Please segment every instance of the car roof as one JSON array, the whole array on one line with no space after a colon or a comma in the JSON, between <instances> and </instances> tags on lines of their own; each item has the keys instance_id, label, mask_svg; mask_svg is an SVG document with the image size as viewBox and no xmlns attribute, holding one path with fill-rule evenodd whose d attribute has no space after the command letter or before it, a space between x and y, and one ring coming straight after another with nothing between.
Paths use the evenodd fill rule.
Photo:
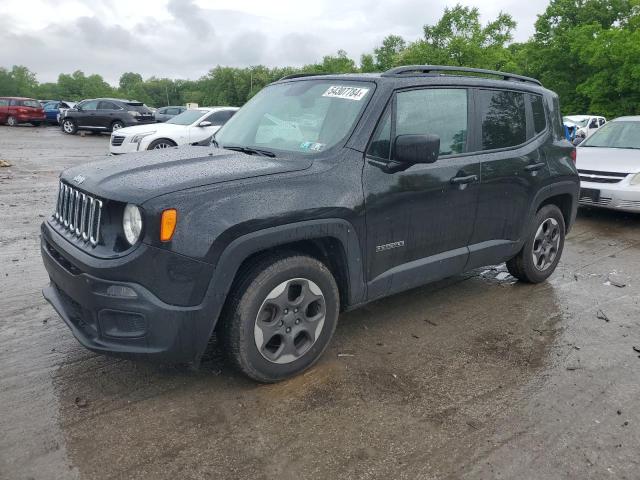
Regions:
<instances>
[{"instance_id":1,"label":"car roof","mask_svg":"<svg viewBox=\"0 0 640 480\"><path fill-rule=\"evenodd\" d=\"M618 117L612 120L610 120L610 122L623 121L629 121L636 122L640 122L640 116L638 115L634 116L626 116Z\"/></svg>"},{"instance_id":2,"label":"car roof","mask_svg":"<svg viewBox=\"0 0 640 480\"><path fill-rule=\"evenodd\" d=\"M543 87L539 80L514 74L490 70L461 67L430 65L412 65L401 67L397 67L382 73L316 74L295 74L286 76L274 83L297 81L324 80L337 81L343 80L369 82L373 82L377 84L390 84L395 88L418 86L439 85L474 86L492 87L497 88L521 89L539 93L553 93Z\"/></svg>"},{"instance_id":3,"label":"car roof","mask_svg":"<svg viewBox=\"0 0 640 480\"><path fill-rule=\"evenodd\" d=\"M6 99L21 100L33 100L37 101L36 99L29 97L24 97L6 96L1 96L0 98Z\"/></svg>"},{"instance_id":4,"label":"car roof","mask_svg":"<svg viewBox=\"0 0 640 480\"><path fill-rule=\"evenodd\" d=\"M94 100L103 101L111 101L127 103L144 103L137 100L133 100L123 99L104 97L99 97L101 98L84 99L81 101L96 101Z\"/></svg>"}]
</instances>

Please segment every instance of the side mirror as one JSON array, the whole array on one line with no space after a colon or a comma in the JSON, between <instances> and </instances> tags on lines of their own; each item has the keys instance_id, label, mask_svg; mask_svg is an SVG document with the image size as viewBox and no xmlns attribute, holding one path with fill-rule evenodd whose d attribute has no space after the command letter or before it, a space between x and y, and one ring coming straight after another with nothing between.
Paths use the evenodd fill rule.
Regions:
<instances>
[{"instance_id":1,"label":"side mirror","mask_svg":"<svg viewBox=\"0 0 640 480\"><path fill-rule=\"evenodd\" d=\"M209 121L203 121L198 124L199 127L207 127L212 126L212 123Z\"/></svg>"},{"instance_id":2,"label":"side mirror","mask_svg":"<svg viewBox=\"0 0 640 480\"><path fill-rule=\"evenodd\" d=\"M400 135L395 138L393 151L394 153L394 160L398 163L404 164L409 166L414 164L423 163L433 163L438 159L440 148L440 137L437 135L430 134L428 135Z\"/></svg>"}]
</instances>

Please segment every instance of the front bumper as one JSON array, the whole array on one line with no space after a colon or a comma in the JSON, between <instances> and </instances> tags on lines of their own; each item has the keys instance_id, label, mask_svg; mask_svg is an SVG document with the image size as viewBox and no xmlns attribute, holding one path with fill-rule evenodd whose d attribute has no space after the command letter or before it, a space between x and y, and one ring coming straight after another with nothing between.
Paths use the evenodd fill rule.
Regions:
<instances>
[{"instance_id":1,"label":"front bumper","mask_svg":"<svg viewBox=\"0 0 640 480\"><path fill-rule=\"evenodd\" d=\"M117 131L111 135L110 140L110 153L114 155L137 152L146 150L148 143L144 137L141 142L131 143L132 136L118 135ZM120 144L119 140L114 146L114 138L118 137L125 137Z\"/></svg>"},{"instance_id":2,"label":"front bumper","mask_svg":"<svg viewBox=\"0 0 640 480\"><path fill-rule=\"evenodd\" d=\"M597 207L635 213L640 213L640 185L630 185L628 177L619 183L613 184L606 184L595 182L581 181L581 189L599 190L599 197L596 201L584 195L582 190L579 199L580 205Z\"/></svg>"},{"instance_id":3,"label":"front bumper","mask_svg":"<svg viewBox=\"0 0 640 480\"><path fill-rule=\"evenodd\" d=\"M66 323L81 344L92 351L130 358L136 358L168 363L192 363L197 365L206 348L220 308L215 298L206 296L200 304L193 306L178 306L169 304L161 300L144 286L134 282L123 282L105 279L94 274L95 262L91 268L80 259L84 253L75 257L68 254L74 246L64 246L64 237L56 238L56 234L44 222L41 251L44 264L50 278L50 285L43 290L44 296ZM106 259L96 261L108 265L115 260ZM119 263L117 269L125 269L127 264ZM150 270L149 274L154 275L158 273Z\"/></svg>"}]
</instances>

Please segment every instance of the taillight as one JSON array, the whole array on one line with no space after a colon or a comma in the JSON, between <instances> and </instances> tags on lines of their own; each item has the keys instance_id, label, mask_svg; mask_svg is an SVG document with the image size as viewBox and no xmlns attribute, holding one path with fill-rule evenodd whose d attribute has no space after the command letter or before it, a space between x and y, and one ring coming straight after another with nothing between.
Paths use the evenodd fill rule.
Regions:
<instances>
[{"instance_id":1,"label":"taillight","mask_svg":"<svg viewBox=\"0 0 640 480\"><path fill-rule=\"evenodd\" d=\"M576 163L577 157L577 152L575 148L573 148L570 154L570 156L575 166Z\"/></svg>"}]
</instances>

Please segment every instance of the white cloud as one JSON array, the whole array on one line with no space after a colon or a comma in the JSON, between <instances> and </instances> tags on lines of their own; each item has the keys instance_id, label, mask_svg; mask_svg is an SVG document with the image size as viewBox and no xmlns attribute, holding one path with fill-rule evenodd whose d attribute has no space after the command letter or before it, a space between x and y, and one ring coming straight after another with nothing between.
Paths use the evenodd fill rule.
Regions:
<instances>
[{"instance_id":1,"label":"white cloud","mask_svg":"<svg viewBox=\"0 0 640 480\"><path fill-rule=\"evenodd\" d=\"M40 81L54 81L59 73L80 69L88 73L99 73L112 83L116 83L121 73L134 70L146 77L153 75L177 78L198 78L217 65L242 66L261 64L272 66L297 66L318 61L325 55L344 49L354 59L376 47L387 34L399 34L409 41L421 37L423 25L438 20L446 5L454 5L456 1L397 0L382 2L367 0L318 0L310 2L295 0L266 1L254 0L134 0L0 0L0 66L25 65L37 73ZM501 11L509 13L519 22L515 40L524 40L533 33L533 22L546 6L546 2L509 0L458 0L464 4L479 7L484 22L493 18Z\"/></svg>"}]
</instances>

